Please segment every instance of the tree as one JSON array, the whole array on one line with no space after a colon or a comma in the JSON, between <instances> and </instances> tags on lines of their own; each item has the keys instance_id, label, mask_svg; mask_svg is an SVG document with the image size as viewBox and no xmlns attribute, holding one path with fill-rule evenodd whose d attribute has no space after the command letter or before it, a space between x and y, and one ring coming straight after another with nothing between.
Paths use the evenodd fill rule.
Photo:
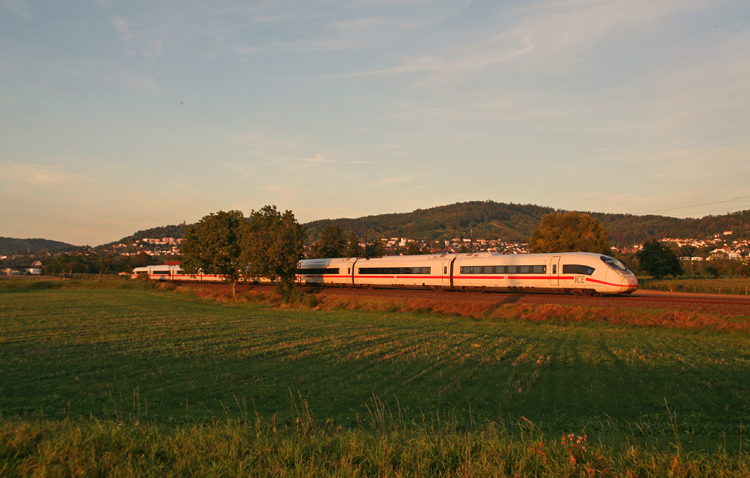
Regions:
<instances>
[{"instance_id":1,"label":"tree","mask_svg":"<svg viewBox=\"0 0 750 478\"><path fill-rule=\"evenodd\" d=\"M406 255L425 255L431 253L431 247L429 242L422 243L422 242L418 240L414 240L407 245L406 251Z\"/></svg>"},{"instance_id":2,"label":"tree","mask_svg":"<svg viewBox=\"0 0 750 478\"><path fill-rule=\"evenodd\" d=\"M248 264L247 275L253 279L264 277L276 284L280 292L287 293L294 287L299 260L303 258L305 230L296 220L292 212L288 210L282 214L273 206L264 206L260 211L252 211L250 218L250 231L245 240L245 257Z\"/></svg>"},{"instance_id":3,"label":"tree","mask_svg":"<svg viewBox=\"0 0 750 478\"><path fill-rule=\"evenodd\" d=\"M721 269L716 266L712 264L707 266L703 269L703 271L709 274L716 279L718 279L721 275Z\"/></svg>"},{"instance_id":4,"label":"tree","mask_svg":"<svg viewBox=\"0 0 750 478\"><path fill-rule=\"evenodd\" d=\"M529 251L534 252L591 252L605 254L610 254L611 250L608 241L608 233L601 223L587 214L574 212L554 213L543 216L540 226L533 231L529 243Z\"/></svg>"},{"instance_id":5,"label":"tree","mask_svg":"<svg viewBox=\"0 0 750 478\"><path fill-rule=\"evenodd\" d=\"M136 255L129 256L128 260L130 268L143 267L147 266L152 264L152 257L144 252L141 252Z\"/></svg>"},{"instance_id":6,"label":"tree","mask_svg":"<svg viewBox=\"0 0 750 478\"><path fill-rule=\"evenodd\" d=\"M221 211L204 217L197 224L187 228L182 246L182 253L181 266L189 275L198 273L223 275L226 281L232 284L232 297L236 299L236 285L243 276L247 265L247 259L242 246L250 232L250 225L241 211L232 210L227 212Z\"/></svg>"},{"instance_id":7,"label":"tree","mask_svg":"<svg viewBox=\"0 0 750 478\"><path fill-rule=\"evenodd\" d=\"M409 243L406 250L406 255L418 255L422 253L421 250L421 243L415 240L410 242Z\"/></svg>"},{"instance_id":8,"label":"tree","mask_svg":"<svg viewBox=\"0 0 750 478\"><path fill-rule=\"evenodd\" d=\"M699 249L695 246L691 245L684 245L679 248L679 252L682 256L689 257L693 257L693 254Z\"/></svg>"},{"instance_id":9,"label":"tree","mask_svg":"<svg viewBox=\"0 0 750 478\"><path fill-rule=\"evenodd\" d=\"M385 247L384 243L384 239L382 237L375 240L371 243L366 243L364 253L364 257L369 258L382 257L386 255Z\"/></svg>"},{"instance_id":10,"label":"tree","mask_svg":"<svg viewBox=\"0 0 750 478\"><path fill-rule=\"evenodd\" d=\"M347 245L347 241L341 228L334 225L329 225L324 228L321 239L311 247L311 251L310 258L337 258L345 256Z\"/></svg>"},{"instance_id":11,"label":"tree","mask_svg":"<svg viewBox=\"0 0 750 478\"><path fill-rule=\"evenodd\" d=\"M641 270L658 279L662 278L668 275L676 276L682 274L682 268L679 259L674 251L668 246L661 244L657 239L653 238L645 241L641 250L636 253L639 264Z\"/></svg>"},{"instance_id":12,"label":"tree","mask_svg":"<svg viewBox=\"0 0 750 478\"><path fill-rule=\"evenodd\" d=\"M350 258L355 257L361 257L364 255L364 251L359 242L358 236L352 231L349 236L348 244L345 252L345 256Z\"/></svg>"},{"instance_id":13,"label":"tree","mask_svg":"<svg viewBox=\"0 0 750 478\"><path fill-rule=\"evenodd\" d=\"M99 265L99 278L101 279L104 272L106 272L115 262L115 257L114 253L101 251L98 255Z\"/></svg>"}]
</instances>

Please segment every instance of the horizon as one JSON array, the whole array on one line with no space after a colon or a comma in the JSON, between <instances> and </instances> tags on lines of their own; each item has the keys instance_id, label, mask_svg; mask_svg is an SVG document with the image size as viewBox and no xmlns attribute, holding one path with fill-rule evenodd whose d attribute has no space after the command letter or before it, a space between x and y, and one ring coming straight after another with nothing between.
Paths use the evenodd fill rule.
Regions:
<instances>
[{"instance_id":1,"label":"horizon","mask_svg":"<svg viewBox=\"0 0 750 478\"><path fill-rule=\"evenodd\" d=\"M497 203L495 204L529 206L552 209L555 212L576 212L586 214L621 214L635 216L653 216L678 219L691 220L696 220L711 216L722 216L722 214L716 215L710 215L699 217L685 217L681 218L674 216L651 214L635 215L627 213L608 213L597 211L575 211L565 210L548 206L533 204L523 204L511 202L507 203ZM97 247L102 245L115 243L135 234L138 232L163 227L179 226L183 224L178 223L172 224L166 223L157 226L143 227L135 230L128 234L116 239L98 244L88 243L77 244L67 243L77 247ZM326 218L303 222L298 220L300 224L305 225L313 222L324 221L351 220L356 220L383 215L398 214L409 214L417 211L415 210L402 213L395 213L389 212L365 216L355 217ZM428 207L424 208L420 208L420 210L427 210L474 202L485 202L490 200L474 200ZM0 235L0 238L23 240L48 240L66 243L53 238L41 237L28 237L24 238L16 237L11 237ZM191 223L185 223L184 225L191 226L199 221ZM748 210L735 211L734 213L748 211ZM219 211L212 211L213 214Z\"/></svg>"},{"instance_id":2,"label":"horizon","mask_svg":"<svg viewBox=\"0 0 750 478\"><path fill-rule=\"evenodd\" d=\"M0 237L43 238L79 245L111 243L151 224L194 223L213 211L238 209L247 214L268 204L293 211L301 224L328 218L352 218L407 212L485 198L501 203L554 204L556 210L698 218L750 209L747 181L750 165L750 4L733 0L677 0L661 4L644 0L520 1L497 4L468 1L431 0L372 2L225 2L220 5L125 3L97 0L73 5L0 0Z\"/></svg>"}]
</instances>

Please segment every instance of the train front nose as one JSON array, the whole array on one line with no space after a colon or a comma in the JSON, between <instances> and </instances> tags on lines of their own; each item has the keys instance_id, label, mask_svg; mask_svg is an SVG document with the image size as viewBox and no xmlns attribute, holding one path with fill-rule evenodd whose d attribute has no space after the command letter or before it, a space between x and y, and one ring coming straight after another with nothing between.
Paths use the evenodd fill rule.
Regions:
<instances>
[{"instance_id":1,"label":"train front nose","mask_svg":"<svg viewBox=\"0 0 750 478\"><path fill-rule=\"evenodd\" d=\"M632 292L638 288L638 280L634 275L630 274L623 277L622 280L622 286L625 290L625 292Z\"/></svg>"}]
</instances>

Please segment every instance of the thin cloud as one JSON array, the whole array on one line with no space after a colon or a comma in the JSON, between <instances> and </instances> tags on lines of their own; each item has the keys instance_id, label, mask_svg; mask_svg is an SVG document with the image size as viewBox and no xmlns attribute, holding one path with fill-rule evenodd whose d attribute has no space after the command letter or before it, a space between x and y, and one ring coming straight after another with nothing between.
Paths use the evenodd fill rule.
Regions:
<instances>
[{"instance_id":1,"label":"thin cloud","mask_svg":"<svg viewBox=\"0 0 750 478\"><path fill-rule=\"evenodd\" d=\"M158 59L163 54L163 43L164 33L157 31L157 29L140 26L135 30L133 25L129 23L124 19L119 17L112 18L112 24L120 35L121 40L125 46L127 55L139 55L151 61Z\"/></svg>"},{"instance_id":2,"label":"thin cloud","mask_svg":"<svg viewBox=\"0 0 750 478\"><path fill-rule=\"evenodd\" d=\"M63 167L50 165L6 163L0 167L0 180L6 181L16 185L22 185L49 187L55 187L72 185L90 181L89 178L81 174L67 172Z\"/></svg>"},{"instance_id":3,"label":"thin cloud","mask_svg":"<svg viewBox=\"0 0 750 478\"><path fill-rule=\"evenodd\" d=\"M396 184L408 183L420 178L424 175L412 175L410 176L404 176L388 178L383 179L379 181L374 184L375 187L381 187Z\"/></svg>"},{"instance_id":4,"label":"thin cloud","mask_svg":"<svg viewBox=\"0 0 750 478\"><path fill-rule=\"evenodd\" d=\"M230 170L240 174L243 177L250 177L254 175L250 172L250 171L235 164L227 161L224 161L222 164L227 168Z\"/></svg>"},{"instance_id":5,"label":"thin cloud","mask_svg":"<svg viewBox=\"0 0 750 478\"><path fill-rule=\"evenodd\" d=\"M305 164L293 169L300 169L309 167L334 162L328 159L323 158L321 154L317 154L313 157L305 157L289 158L299 161L303 162Z\"/></svg>"},{"instance_id":6,"label":"thin cloud","mask_svg":"<svg viewBox=\"0 0 750 478\"><path fill-rule=\"evenodd\" d=\"M317 154L313 157L301 157L279 158L282 159L286 159L304 162L303 164L297 167L293 168L293 170L297 170L317 166L328 164L377 164L371 161L359 160L346 161L344 160L335 160L324 158L321 154Z\"/></svg>"},{"instance_id":7,"label":"thin cloud","mask_svg":"<svg viewBox=\"0 0 750 478\"><path fill-rule=\"evenodd\" d=\"M33 18L30 12L28 3L21 0L3 0L2 4L6 9L27 20L32 20Z\"/></svg>"},{"instance_id":8,"label":"thin cloud","mask_svg":"<svg viewBox=\"0 0 750 478\"><path fill-rule=\"evenodd\" d=\"M594 48L605 38L625 29L654 23L665 17L702 8L710 3L680 1L667 4L660 2L623 0L606 2L590 1L563 1L545 2L536 6L518 9L509 13L519 17L514 26L490 36L483 41L459 47L439 55L434 53L408 59L393 67L353 73L341 76L358 76L425 72L446 78L465 77L498 65L511 64L527 67L548 69L572 64L581 50Z\"/></svg>"},{"instance_id":9,"label":"thin cloud","mask_svg":"<svg viewBox=\"0 0 750 478\"><path fill-rule=\"evenodd\" d=\"M53 49L44 49L33 46L0 40L0 68L10 71L22 71L29 76L38 75L49 79L55 74L86 81L98 83L106 83L125 88L157 93L161 91L161 86L156 80L149 76L137 72L118 62L85 56L67 56Z\"/></svg>"},{"instance_id":10,"label":"thin cloud","mask_svg":"<svg viewBox=\"0 0 750 478\"><path fill-rule=\"evenodd\" d=\"M294 138L280 133L264 134L252 132L243 134L234 134L230 135L232 142L246 146L248 155L256 161L261 158L266 164L267 162L286 164L292 162L296 164L288 170L293 171L330 165L352 165L377 164L373 161L356 159L344 160L332 158L322 153L317 153L311 156L296 154L304 149L312 149L303 144L310 141L304 138Z\"/></svg>"}]
</instances>

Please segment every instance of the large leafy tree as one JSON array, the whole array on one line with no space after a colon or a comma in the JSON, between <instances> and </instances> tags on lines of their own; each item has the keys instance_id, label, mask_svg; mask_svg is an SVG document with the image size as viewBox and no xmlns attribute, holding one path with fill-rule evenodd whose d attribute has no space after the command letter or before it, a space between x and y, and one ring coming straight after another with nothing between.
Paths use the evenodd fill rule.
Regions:
<instances>
[{"instance_id":1,"label":"large leafy tree","mask_svg":"<svg viewBox=\"0 0 750 478\"><path fill-rule=\"evenodd\" d=\"M416 241L411 241L407 246L406 251L406 255L418 255L422 253L422 249L421 244L420 242L415 240Z\"/></svg>"},{"instance_id":2,"label":"large leafy tree","mask_svg":"<svg viewBox=\"0 0 750 478\"><path fill-rule=\"evenodd\" d=\"M181 266L189 275L198 273L223 275L226 281L232 284L232 298L236 297L236 285L242 278L247 266L247 258L242 246L250 233L250 225L241 211L232 210L227 212L221 211L204 217L196 224L187 228L182 246L182 253Z\"/></svg>"},{"instance_id":3,"label":"large leafy tree","mask_svg":"<svg viewBox=\"0 0 750 478\"><path fill-rule=\"evenodd\" d=\"M247 275L253 279L264 277L276 284L281 292L288 292L294 287L299 260L303 257L304 248L305 228L298 223L291 211L287 210L283 214L278 211L275 206L266 206L258 211L252 211L250 218L250 233L246 236L244 244L245 256L248 264Z\"/></svg>"},{"instance_id":4,"label":"large leafy tree","mask_svg":"<svg viewBox=\"0 0 750 478\"><path fill-rule=\"evenodd\" d=\"M676 253L668 246L661 243L657 239L653 238L644 242L642 249L635 254L639 262L639 266L641 270L658 279L669 275L676 276L682 274L682 267Z\"/></svg>"},{"instance_id":5,"label":"large leafy tree","mask_svg":"<svg viewBox=\"0 0 750 478\"><path fill-rule=\"evenodd\" d=\"M366 243L364 251L364 257L371 258L382 257L386 255L385 244L384 238L380 237L371 242Z\"/></svg>"},{"instance_id":6,"label":"large leafy tree","mask_svg":"<svg viewBox=\"0 0 750 478\"><path fill-rule=\"evenodd\" d=\"M345 253L345 256L350 258L353 257L363 257L364 253L364 250L360 244L359 239L355 232L351 231L349 236L348 243Z\"/></svg>"},{"instance_id":7,"label":"large leafy tree","mask_svg":"<svg viewBox=\"0 0 750 478\"><path fill-rule=\"evenodd\" d=\"M423 255L431 253L431 247L429 242L423 244L419 241L416 240L409 243L406 249L406 255Z\"/></svg>"},{"instance_id":8,"label":"large leafy tree","mask_svg":"<svg viewBox=\"0 0 750 478\"><path fill-rule=\"evenodd\" d=\"M591 252L605 254L610 254L611 250L608 241L608 233L601 223L587 214L583 214L575 212L554 213L543 216L539 227L533 231L529 243L529 251L534 252Z\"/></svg>"},{"instance_id":9,"label":"large leafy tree","mask_svg":"<svg viewBox=\"0 0 750 478\"><path fill-rule=\"evenodd\" d=\"M324 228L321 239L311 247L310 258L335 258L344 257L347 249L347 240L342 229L335 225L329 225Z\"/></svg>"}]
</instances>

